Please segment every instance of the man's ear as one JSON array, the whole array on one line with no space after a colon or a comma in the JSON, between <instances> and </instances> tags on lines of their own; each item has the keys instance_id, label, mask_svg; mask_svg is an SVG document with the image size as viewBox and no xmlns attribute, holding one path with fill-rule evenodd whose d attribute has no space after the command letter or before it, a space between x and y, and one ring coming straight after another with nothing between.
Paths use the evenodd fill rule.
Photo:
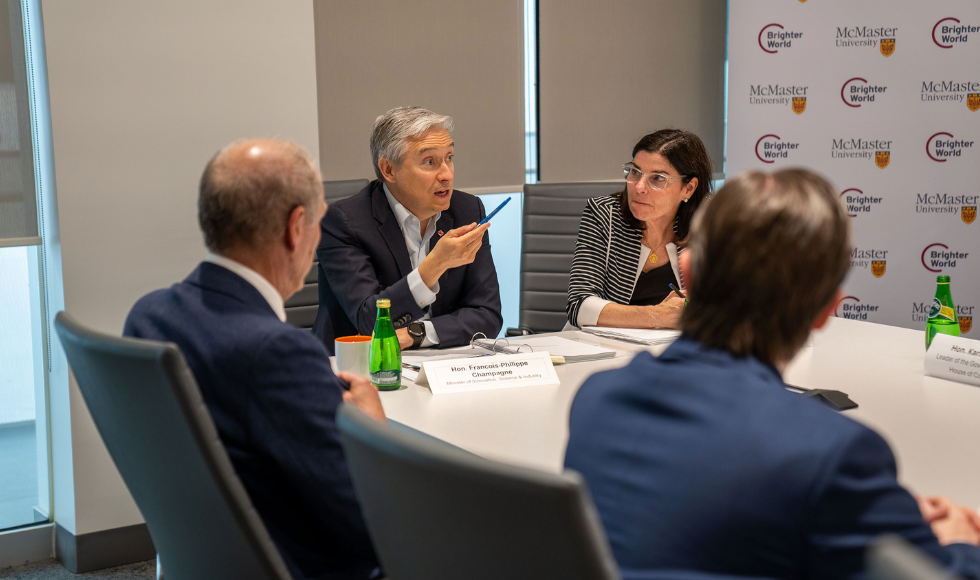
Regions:
<instances>
[{"instance_id":1,"label":"man's ear","mask_svg":"<svg viewBox=\"0 0 980 580\"><path fill-rule=\"evenodd\" d=\"M843 296L842 290L838 289L829 303L821 310L812 326L815 329L819 329L823 327L836 308Z\"/></svg>"},{"instance_id":2,"label":"man's ear","mask_svg":"<svg viewBox=\"0 0 980 580\"><path fill-rule=\"evenodd\" d=\"M395 165L386 158L381 157L378 161L378 166L384 181L388 183L394 183L395 181L394 175Z\"/></svg>"},{"instance_id":3,"label":"man's ear","mask_svg":"<svg viewBox=\"0 0 980 580\"><path fill-rule=\"evenodd\" d=\"M690 256L689 252L681 252L678 258L678 265L682 278L687 281L686 286L690 286Z\"/></svg>"},{"instance_id":4,"label":"man's ear","mask_svg":"<svg viewBox=\"0 0 980 580\"><path fill-rule=\"evenodd\" d=\"M299 205L290 212L288 217L286 230L284 239L287 249L293 251L298 247L299 241L302 235L306 219L305 215L306 211L305 206Z\"/></svg>"}]
</instances>

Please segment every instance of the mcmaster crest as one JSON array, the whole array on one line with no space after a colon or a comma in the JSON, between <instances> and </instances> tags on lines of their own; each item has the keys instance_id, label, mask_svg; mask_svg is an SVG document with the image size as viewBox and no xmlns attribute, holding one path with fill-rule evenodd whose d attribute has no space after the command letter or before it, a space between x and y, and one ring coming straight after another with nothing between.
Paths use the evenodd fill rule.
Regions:
<instances>
[{"instance_id":1,"label":"mcmaster crest","mask_svg":"<svg viewBox=\"0 0 980 580\"><path fill-rule=\"evenodd\" d=\"M883 56L888 57L894 53L895 47L895 38L882 38L879 45L880 51Z\"/></svg>"},{"instance_id":2,"label":"mcmaster crest","mask_svg":"<svg viewBox=\"0 0 980 580\"><path fill-rule=\"evenodd\" d=\"M884 169L889 165L890 159L890 151L876 151L875 156L875 162L878 167Z\"/></svg>"},{"instance_id":3,"label":"mcmaster crest","mask_svg":"<svg viewBox=\"0 0 980 580\"><path fill-rule=\"evenodd\" d=\"M961 334L965 334L969 332L972 328L972 316L959 316L958 319Z\"/></svg>"},{"instance_id":4,"label":"mcmaster crest","mask_svg":"<svg viewBox=\"0 0 980 580\"><path fill-rule=\"evenodd\" d=\"M885 274L886 268L886 260L872 260L871 265L871 269L872 273L875 277L880 278Z\"/></svg>"},{"instance_id":5,"label":"mcmaster crest","mask_svg":"<svg viewBox=\"0 0 980 580\"><path fill-rule=\"evenodd\" d=\"M966 103L969 110L974 112L980 109L980 93L967 93Z\"/></svg>"},{"instance_id":6,"label":"mcmaster crest","mask_svg":"<svg viewBox=\"0 0 980 580\"><path fill-rule=\"evenodd\" d=\"M977 206L963 206L961 209L961 218L964 223L969 224L975 220L977 211Z\"/></svg>"},{"instance_id":7,"label":"mcmaster crest","mask_svg":"<svg viewBox=\"0 0 980 580\"><path fill-rule=\"evenodd\" d=\"M792 107L794 112L799 115L803 113L806 109L806 96L802 97L793 97L792 102Z\"/></svg>"}]
</instances>

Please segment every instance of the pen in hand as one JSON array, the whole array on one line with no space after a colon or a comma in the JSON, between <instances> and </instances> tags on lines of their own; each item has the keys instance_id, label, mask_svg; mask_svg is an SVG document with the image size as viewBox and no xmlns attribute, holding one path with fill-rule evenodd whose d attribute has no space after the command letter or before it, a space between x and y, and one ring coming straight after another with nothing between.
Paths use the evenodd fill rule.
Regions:
<instances>
[{"instance_id":1,"label":"pen in hand","mask_svg":"<svg viewBox=\"0 0 980 580\"><path fill-rule=\"evenodd\" d=\"M669 283L668 285L670 289L674 292L681 298L686 300L687 298L685 294L678 288L672 283Z\"/></svg>"}]
</instances>

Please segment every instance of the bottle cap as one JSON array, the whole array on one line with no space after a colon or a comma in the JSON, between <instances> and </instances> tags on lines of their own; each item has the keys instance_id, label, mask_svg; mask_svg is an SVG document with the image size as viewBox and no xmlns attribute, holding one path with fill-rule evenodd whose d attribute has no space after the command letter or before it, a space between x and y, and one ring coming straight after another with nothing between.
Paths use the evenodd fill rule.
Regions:
<instances>
[{"instance_id":1,"label":"bottle cap","mask_svg":"<svg viewBox=\"0 0 980 580\"><path fill-rule=\"evenodd\" d=\"M376 304L378 308L390 308L390 299L378 299Z\"/></svg>"},{"instance_id":2,"label":"bottle cap","mask_svg":"<svg viewBox=\"0 0 980 580\"><path fill-rule=\"evenodd\" d=\"M947 283L947 285L950 281L950 277L947 275L941 275L937 276L937 283Z\"/></svg>"}]
</instances>

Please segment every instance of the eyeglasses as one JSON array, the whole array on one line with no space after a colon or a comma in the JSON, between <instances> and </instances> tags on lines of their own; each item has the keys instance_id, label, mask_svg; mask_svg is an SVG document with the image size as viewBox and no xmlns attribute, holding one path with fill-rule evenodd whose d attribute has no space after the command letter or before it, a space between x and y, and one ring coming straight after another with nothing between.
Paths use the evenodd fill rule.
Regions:
<instances>
[{"instance_id":1,"label":"eyeglasses","mask_svg":"<svg viewBox=\"0 0 980 580\"><path fill-rule=\"evenodd\" d=\"M645 177L649 186L653 189L658 190L665 190L671 179L679 179L688 177L687 175L669 176L663 173L655 172L645 174L639 170L636 166L631 163L626 163L623 167L625 178L628 183L635 184Z\"/></svg>"}]
</instances>

